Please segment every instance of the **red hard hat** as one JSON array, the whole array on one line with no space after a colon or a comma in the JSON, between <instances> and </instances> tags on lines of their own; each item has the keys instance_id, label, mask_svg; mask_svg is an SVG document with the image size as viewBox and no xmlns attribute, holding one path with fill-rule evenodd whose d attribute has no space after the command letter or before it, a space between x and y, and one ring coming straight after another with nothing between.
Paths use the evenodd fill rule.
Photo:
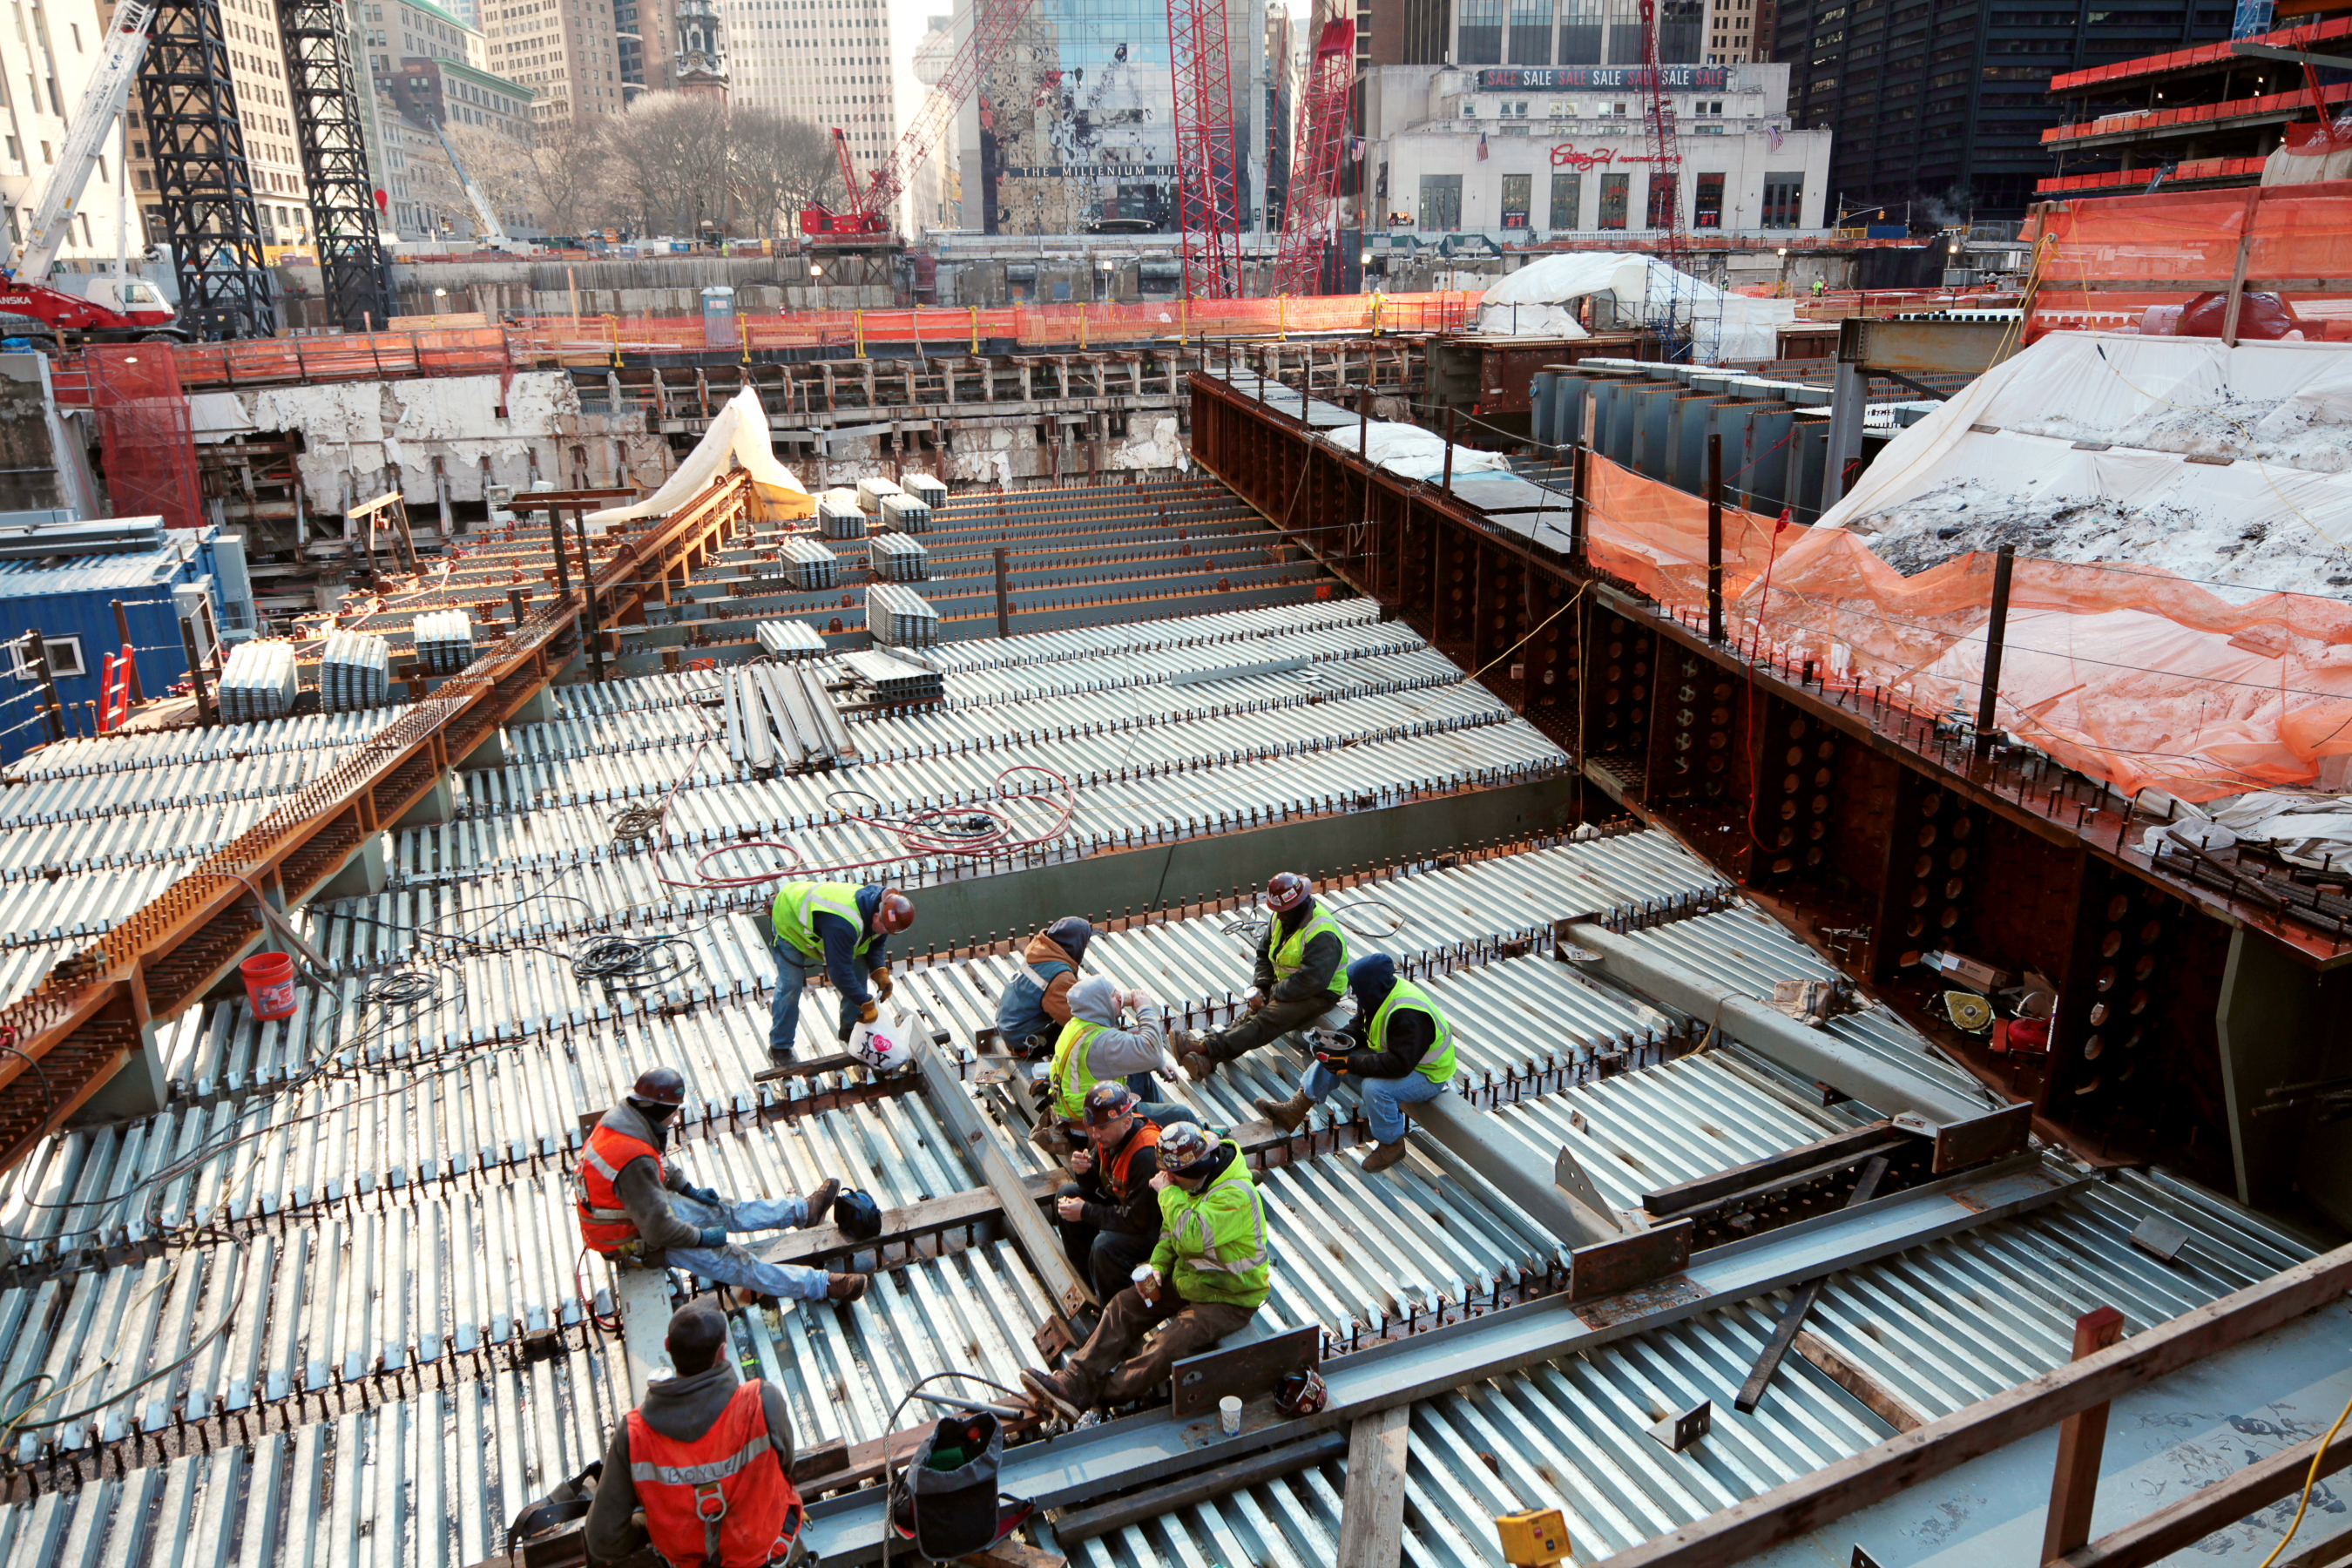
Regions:
<instances>
[{"instance_id":1,"label":"red hard hat","mask_svg":"<svg viewBox=\"0 0 2352 1568\"><path fill-rule=\"evenodd\" d=\"M907 930L914 923L915 910L912 900L894 889L885 889L878 904L876 918L879 929L886 933L896 934Z\"/></svg>"},{"instance_id":2,"label":"red hard hat","mask_svg":"<svg viewBox=\"0 0 2352 1568\"><path fill-rule=\"evenodd\" d=\"M684 1086L682 1075L674 1068L664 1066L649 1069L641 1075L631 1090L630 1099L656 1104L676 1107L682 1105Z\"/></svg>"},{"instance_id":3,"label":"red hard hat","mask_svg":"<svg viewBox=\"0 0 2352 1568\"><path fill-rule=\"evenodd\" d=\"M1304 903L1313 894L1313 884L1309 879L1299 873L1284 872L1276 875L1269 880L1267 899L1270 907L1278 911L1287 911Z\"/></svg>"}]
</instances>

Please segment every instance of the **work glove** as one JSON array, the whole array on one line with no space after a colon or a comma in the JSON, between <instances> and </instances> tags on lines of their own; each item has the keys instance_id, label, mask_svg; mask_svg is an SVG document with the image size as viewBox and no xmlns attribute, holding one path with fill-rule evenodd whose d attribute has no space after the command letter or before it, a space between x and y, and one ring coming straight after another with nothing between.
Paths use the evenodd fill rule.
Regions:
<instances>
[{"instance_id":1,"label":"work glove","mask_svg":"<svg viewBox=\"0 0 2352 1568\"><path fill-rule=\"evenodd\" d=\"M703 1204L715 1206L720 1205L721 1201L720 1195L714 1188L688 1186L685 1190L685 1194Z\"/></svg>"},{"instance_id":2,"label":"work glove","mask_svg":"<svg viewBox=\"0 0 2352 1568\"><path fill-rule=\"evenodd\" d=\"M705 1249L718 1248L725 1245L727 1234L723 1226L710 1226L699 1228L698 1245Z\"/></svg>"},{"instance_id":3,"label":"work glove","mask_svg":"<svg viewBox=\"0 0 2352 1568\"><path fill-rule=\"evenodd\" d=\"M1027 1085L1027 1090L1032 1099L1042 1102L1047 1099L1052 1092L1053 1086L1050 1078L1043 1076L1030 1079Z\"/></svg>"},{"instance_id":4,"label":"work glove","mask_svg":"<svg viewBox=\"0 0 2352 1568\"><path fill-rule=\"evenodd\" d=\"M878 1009L875 1001L869 1000L860 1005L859 1020L863 1023L870 1025L876 1023L878 1018Z\"/></svg>"},{"instance_id":5,"label":"work glove","mask_svg":"<svg viewBox=\"0 0 2352 1568\"><path fill-rule=\"evenodd\" d=\"M891 971L887 966L875 968L869 973L879 1000L887 1002L892 997L894 987Z\"/></svg>"}]
</instances>

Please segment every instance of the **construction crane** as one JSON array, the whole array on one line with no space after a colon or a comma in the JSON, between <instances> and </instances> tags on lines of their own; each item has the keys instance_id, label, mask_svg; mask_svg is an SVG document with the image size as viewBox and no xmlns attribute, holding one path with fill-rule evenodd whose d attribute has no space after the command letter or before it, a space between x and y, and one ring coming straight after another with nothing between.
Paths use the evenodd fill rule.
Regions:
<instances>
[{"instance_id":1,"label":"construction crane","mask_svg":"<svg viewBox=\"0 0 2352 1568\"><path fill-rule=\"evenodd\" d=\"M99 58L68 125L61 155L8 268L8 286L0 291L0 336L24 336L64 348L82 342L185 338L174 326L175 314L155 286L121 272L78 278L81 293L58 289L49 280L80 198L102 155L106 142L135 85L156 8L152 0L127 0L117 9Z\"/></svg>"},{"instance_id":2,"label":"construction crane","mask_svg":"<svg viewBox=\"0 0 2352 1568\"><path fill-rule=\"evenodd\" d=\"M933 89L928 94L902 136L879 166L861 184L854 169L845 132L837 126L832 131L845 184L846 207L838 211L814 202L800 214L802 232L811 238L873 242L891 236L890 207L904 190L909 173L943 142L959 110L977 84L983 70L998 58L1028 12L1032 0L976 0L971 29Z\"/></svg>"},{"instance_id":3,"label":"construction crane","mask_svg":"<svg viewBox=\"0 0 2352 1568\"><path fill-rule=\"evenodd\" d=\"M1301 297L1319 292L1337 207L1343 142L1355 63L1355 25L1351 18L1337 16L1326 20L1320 28L1301 95L1284 224L1277 252L1276 293Z\"/></svg>"},{"instance_id":4,"label":"construction crane","mask_svg":"<svg viewBox=\"0 0 2352 1568\"><path fill-rule=\"evenodd\" d=\"M1232 300L1241 292L1241 247L1236 136L1226 0L1169 0L1169 22L1178 179L1178 217L1181 239L1185 296L1203 300Z\"/></svg>"},{"instance_id":5,"label":"construction crane","mask_svg":"<svg viewBox=\"0 0 2352 1568\"><path fill-rule=\"evenodd\" d=\"M447 138L441 123L434 121L435 132L450 162L464 192L476 213L478 229L478 243L484 248L503 250L510 247L513 243L506 233L490 202L468 173Z\"/></svg>"},{"instance_id":6,"label":"construction crane","mask_svg":"<svg viewBox=\"0 0 2352 1568\"><path fill-rule=\"evenodd\" d=\"M1640 11L1644 55L1644 105L1651 183L1647 216L1648 226L1660 235L1654 250L1672 270L1664 313L1656 324L1669 361L1688 342L1688 324L1678 309L1689 277L1692 254L1688 235L1683 224L1679 184L1681 165L1675 117L1663 66L1658 0L1641 0ZM1654 285L1645 286L1645 304L1654 306Z\"/></svg>"}]
</instances>

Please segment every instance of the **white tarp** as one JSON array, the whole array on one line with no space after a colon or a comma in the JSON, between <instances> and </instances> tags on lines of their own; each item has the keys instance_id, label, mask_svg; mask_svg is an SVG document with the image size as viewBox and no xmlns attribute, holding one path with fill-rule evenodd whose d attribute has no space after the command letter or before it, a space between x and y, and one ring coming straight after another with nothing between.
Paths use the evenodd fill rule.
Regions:
<instances>
[{"instance_id":1,"label":"white tarp","mask_svg":"<svg viewBox=\"0 0 2352 1568\"><path fill-rule=\"evenodd\" d=\"M585 521L593 525L668 515L738 466L749 473L772 519L813 516L815 503L794 475L773 457L769 424L755 390L747 386L723 405L695 448L654 494L638 502L590 513Z\"/></svg>"},{"instance_id":2,"label":"white tarp","mask_svg":"<svg viewBox=\"0 0 2352 1568\"><path fill-rule=\"evenodd\" d=\"M2352 356L2336 345L2273 342L2224 346L2218 339L2054 332L1983 375L1892 441L1819 526L1848 526L1906 574L1968 552L2013 543L2022 554L2060 561L2146 563L2210 584L2336 596L2352 579Z\"/></svg>"},{"instance_id":3,"label":"white tarp","mask_svg":"<svg viewBox=\"0 0 2352 1568\"><path fill-rule=\"evenodd\" d=\"M1371 421L1367 431L1362 425L1327 427L1317 432L1320 439L1351 455L1358 451L1360 442L1370 462L1408 479L1436 481L1444 475L1446 443L1443 437L1417 425ZM1509 459L1502 454L1456 445L1451 471L1457 478L1478 472L1510 472Z\"/></svg>"},{"instance_id":4,"label":"white tarp","mask_svg":"<svg viewBox=\"0 0 2352 1568\"><path fill-rule=\"evenodd\" d=\"M1758 299L1725 292L1653 257L1627 253L1580 252L1545 257L1508 275L1485 291L1476 331L1488 334L1573 339L1589 335L1576 321L1576 302L1598 293L1613 294L1621 320L1649 321L1672 318L1693 334L1693 358L1710 364L1777 359L1780 327L1795 320L1795 300Z\"/></svg>"}]
</instances>

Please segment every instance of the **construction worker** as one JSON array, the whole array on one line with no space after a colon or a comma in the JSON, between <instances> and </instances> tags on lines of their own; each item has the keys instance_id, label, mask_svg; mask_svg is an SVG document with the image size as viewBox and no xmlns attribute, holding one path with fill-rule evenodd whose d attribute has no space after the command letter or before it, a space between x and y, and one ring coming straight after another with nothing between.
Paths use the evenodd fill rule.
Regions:
<instances>
[{"instance_id":1,"label":"construction worker","mask_svg":"<svg viewBox=\"0 0 2352 1568\"><path fill-rule=\"evenodd\" d=\"M1087 1092L1097 1082L1120 1079L1140 1100L1157 1089L1156 1070L1173 1078L1178 1067L1167 1043L1162 1005L1150 993L1138 989L1120 990L1106 977L1095 976L1080 982L1068 992L1069 1018L1058 1033L1048 1071L1038 1082L1054 1115L1048 1124L1083 1128ZM1191 1111L1174 1101L1145 1100L1141 1113L1164 1127L1181 1120L1197 1120ZM1053 1148L1049 1139L1040 1145Z\"/></svg>"},{"instance_id":2,"label":"construction worker","mask_svg":"<svg viewBox=\"0 0 2352 1568\"><path fill-rule=\"evenodd\" d=\"M772 946L778 963L778 982L772 1006L770 1057L779 1066L792 1059L803 989L820 968L830 976L840 997L839 1037L845 1044L857 1022L875 1023L879 1016L877 1000L888 1001L893 988L887 953L887 938L909 929L914 919L914 903L899 891L880 885L841 882L786 882L775 896L772 908Z\"/></svg>"},{"instance_id":3,"label":"construction worker","mask_svg":"<svg viewBox=\"0 0 2352 1568\"><path fill-rule=\"evenodd\" d=\"M1128 1286L1134 1268L1150 1258L1162 1228L1158 1190L1151 1183L1160 1171L1157 1147L1163 1129L1142 1111L1142 1102L1124 1083L1102 1080L1086 1092L1083 1111L1088 1141L1070 1152L1066 1161L1076 1180L1061 1186L1056 1205L1057 1227L1066 1256L1091 1285L1098 1300L1107 1302Z\"/></svg>"},{"instance_id":4,"label":"construction worker","mask_svg":"<svg viewBox=\"0 0 2352 1568\"><path fill-rule=\"evenodd\" d=\"M1269 879L1267 901L1273 911L1255 958L1253 993L1244 1014L1220 1031L1187 1034L1178 1044L1182 1068L1196 1080L1207 1079L1220 1065L1324 1016L1339 1002L1341 976L1350 959L1347 933L1315 897L1313 883L1304 875L1285 871Z\"/></svg>"},{"instance_id":5,"label":"construction worker","mask_svg":"<svg viewBox=\"0 0 2352 1568\"><path fill-rule=\"evenodd\" d=\"M1451 1024L1428 994L1411 981L1398 979L1391 957L1375 953L1350 964L1347 978L1358 1007L1355 1020L1318 1047L1300 1089L1286 1102L1259 1097L1254 1105L1285 1133L1298 1130L1313 1104L1324 1100L1346 1076L1357 1084L1377 1146L1361 1163L1367 1173L1383 1171L1404 1157L1407 1125L1402 1106L1428 1100L1447 1090L1456 1072Z\"/></svg>"},{"instance_id":6,"label":"construction worker","mask_svg":"<svg viewBox=\"0 0 2352 1568\"><path fill-rule=\"evenodd\" d=\"M762 1568L803 1563L807 1555L799 1540L806 1514L789 1473L794 1454L783 1391L761 1380L741 1383L725 1350L729 1342L725 1318L705 1305L688 1304L670 1319L665 1343L677 1375L650 1382L642 1405L627 1414L613 1433L583 1531L591 1564L615 1564L649 1545L675 1568Z\"/></svg>"},{"instance_id":7,"label":"construction worker","mask_svg":"<svg viewBox=\"0 0 2352 1568\"><path fill-rule=\"evenodd\" d=\"M766 1300L856 1301L866 1291L868 1276L767 1262L727 1239L729 1235L815 1226L825 1220L842 1184L830 1177L803 1197L725 1201L714 1189L695 1186L664 1156L668 1123L683 1104L684 1079L675 1068L658 1066L642 1074L626 1097L599 1121L581 1151L575 1173L579 1187L577 1206L583 1239L590 1249L627 1267L677 1267Z\"/></svg>"},{"instance_id":8,"label":"construction worker","mask_svg":"<svg viewBox=\"0 0 2352 1568\"><path fill-rule=\"evenodd\" d=\"M1271 1290L1270 1237L1264 1205L1238 1144L1187 1122L1162 1131L1158 1145L1161 1233L1148 1262L1150 1272L1111 1297L1093 1334L1059 1373L1024 1369L1021 1381L1040 1410L1076 1422L1089 1407L1119 1405L1144 1397L1166 1380L1174 1362L1205 1351L1247 1324Z\"/></svg>"},{"instance_id":9,"label":"construction worker","mask_svg":"<svg viewBox=\"0 0 2352 1568\"><path fill-rule=\"evenodd\" d=\"M1049 1054L1059 1029L1069 1022L1070 1011L1066 996L1077 979L1084 954L1095 932L1091 923L1080 916L1063 917L1030 939L1024 951L1024 963L999 997L996 1027L1004 1051L1037 1058Z\"/></svg>"}]
</instances>

